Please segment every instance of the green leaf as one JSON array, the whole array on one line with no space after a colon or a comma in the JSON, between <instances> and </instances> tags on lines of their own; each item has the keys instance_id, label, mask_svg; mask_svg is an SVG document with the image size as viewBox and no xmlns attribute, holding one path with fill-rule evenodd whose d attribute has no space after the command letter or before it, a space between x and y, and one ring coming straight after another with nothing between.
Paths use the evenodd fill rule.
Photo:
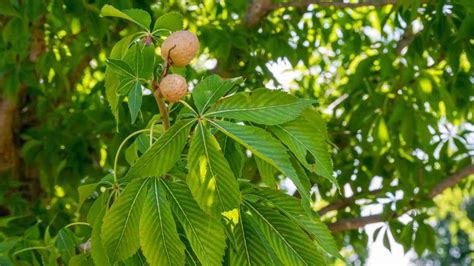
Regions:
<instances>
[{"instance_id":1,"label":"green leaf","mask_svg":"<svg viewBox=\"0 0 474 266\"><path fill-rule=\"evenodd\" d=\"M110 68L106 68L105 74L105 78L106 96L115 119L118 127L119 119L118 107L119 97L117 91L119 86L120 80L120 75L118 74ZM122 39L115 44L110 54L110 59L122 59L128 49L130 43L134 36L130 35Z\"/></svg>"},{"instance_id":2,"label":"green leaf","mask_svg":"<svg viewBox=\"0 0 474 266\"><path fill-rule=\"evenodd\" d=\"M264 244L253 227L247 216L240 211L239 218L239 222L235 226L232 232L232 235L234 239L235 247L231 247L229 250L229 257L230 265L274 265L270 257L269 256Z\"/></svg>"},{"instance_id":3,"label":"green leaf","mask_svg":"<svg viewBox=\"0 0 474 266\"><path fill-rule=\"evenodd\" d=\"M20 16L20 15L13 5L11 3L9 0L0 0L0 7L1 5L0 11L0 15L21 17Z\"/></svg>"},{"instance_id":4,"label":"green leaf","mask_svg":"<svg viewBox=\"0 0 474 266\"><path fill-rule=\"evenodd\" d=\"M210 75L197 84L195 88L193 89L192 94L193 99L198 112L203 113L207 108L213 104L219 99L228 93L234 86L242 81L241 77L223 80L217 75Z\"/></svg>"},{"instance_id":5,"label":"green leaf","mask_svg":"<svg viewBox=\"0 0 474 266\"><path fill-rule=\"evenodd\" d=\"M184 265L184 246L179 238L174 219L172 215L169 201L167 200L163 185L158 178L153 178L149 192L146 197L140 222L140 241L143 252L150 265Z\"/></svg>"},{"instance_id":6,"label":"green leaf","mask_svg":"<svg viewBox=\"0 0 474 266\"><path fill-rule=\"evenodd\" d=\"M410 250L413 240L413 222L410 222L403 228L400 239L404 249L405 254L408 250Z\"/></svg>"},{"instance_id":7,"label":"green leaf","mask_svg":"<svg viewBox=\"0 0 474 266\"><path fill-rule=\"evenodd\" d=\"M93 261L89 253L84 253L71 257L71 259L69 261L69 265L72 266L88 266L93 265Z\"/></svg>"},{"instance_id":8,"label":"green leaf","mask_svg":"<svg viewBox=\"0 0 474 266\"><path fill-rule=\"evenodd\" d=\"M120 266L149 266L149 265L146 260L146 259L140 251L139 249L134 255L126 259L120 263Z\"/></svg>"},{"instance_id":9,"label":"green leaf","mask_svg":"<svg viewBox=\"0 0 474 266\"><path fill-rule=\"evenodd\" d=\"M264 183L272 188L275 184L275 169L272 165L257 157L255 157L255 161L260 175L263 182Z\"/></svg>"},{"instance_id":10,"label":"green leaf","mask_svg":"<svg viewBox=\"0 0 474 266\"><path fill-rule=\"evenodd\" d=\"M97 183L93 183L89 184L85 184L78 187L79 201L79 206L81 206L86 199L90 196L92 192L94 192L97 186Z\"/></svg>"},{"instance_id":11,"label":"green leaf","mask_svg":"<svg viewBox=\"0 0 474 266\"><path fill-rule=\"evenodd\" d=\"M278 257L284 265L325 265L326 263L316 247L304 232L293 222L277 212L267 207L249 203L245 205L249 208L251 218L255 221L264 236Z\"/></svg>"},{"instance_id":12,"label":"green leaf","mask_svg":"<svg viewBox=\"0 0 474 266\"><path fill-rule=\"evenodd\" d=\"M195 121L193 120L182 120L177 122L168 130L163 134L160 137L136 162L130 169L127 176L131 178L143 177L160 176L164 174L172 168L176 162L180 159L181 153L185 145L190 129Z\"/></svg>"},{"instance_id":13,"label":"green leaf","mask_svg":"<svg viewBox=\"0 0 474 266\"><path fill-rule=\"evenodd\" d=\"M260 128L249 126L239 125L225 121L216 121L211 122L216 128L250 150L255 155L273 166L293 181L302 197L304 206L309 212L309 204L311 201L309 193L310 187L309 180L299 177L290 160L287 152L284 146L278 141L271 136L271 134Z\"/></svg>"},{"instance_id":14,"label":"green leaf","mask_svg":"<svg viewBox=\"0 0 474 266\"><path fill-rule=\"evenodd\" d=\"M384 234L383 239L383 243L384 247L388 249L391 253L391 246L388 234L388 229L387 229Z\"/></svg>"},{"instance_id":15,"label":"green leaf","mask_svg":"<svg viewBox=\"0 0 474 266\"><path fill-rule=\"evenodd\" d=\"M237 181L230 167L228 162L224 156L216 139L202 123L198 123L195 129L188 154L189 172L187 182L194 198L202 209L209 214L217 214L238 208L240 204L240 194Z\"/></svg>"},{"instance_id":16,"label":"green leaf","mask_svg":"<svg viewBox=\"0 0 474 266\"><path fill-rule=\"evenodd\" d=\"M223 139L220 143L221 146L227 161L228 161L233 172L235 177L242 178L242 173L247 157L244 152L244 148L238 143L232 139L223 134Z\"/></svg>"},{"instance_id":17,"label":"green leaf","mask_svg":"<svg viewBox=\"0 0 474 266\"><path fill-rule=\"evenodd\" d=\"M125 157L127 162L131 165L138 159L138 154L137 156L138 151L136 142L134 142L126 149L125 153Z\"/></svg>"},{"instance_id":18,"label":"green leaf","mask_svg":"<svg viewBox=\"0 0 474 266\"><path fill-rule=\"evenodd\" d=\"M151 23L151 19L150 15L146 11L138 9L119 10L114 7L111 5L106 4L102 7L100 15L104 17L117 17L125 19L133 22L141 27L146 30L150 30L149 29Z\"/></svg>"},{"instance_id":19,"label":"green leaf","mask_svg":"<svg viewBox=\"0 0 474 266\"><path fill-rule=\"evenodd\" d=\"M471 15L467 15L463 20L458 30L458 35L457 33L456 41L463 40L461 39L468 38L472 38L474 35L474 18L471 13Z\"/></svg>"},{"instance_id":20,"label":"green leaf","mask_svg":"<svg viewBox=\"0 0 474 266\"><path fill-rule=\"evenodd\" d=\"M116 59L109 58L106 62L108 67L110 67L110 69L114 71L118 74L129 78L136 79L136 76L132 68L124 61Z\"/></svg>"},{"instance_id":21,"label":"green leaf","mask_svg":"<svg viewBox=\"0 0 474 266\"><path fill-rule=\"evenodd\" d=\"M381 230L382 228L383 230L384 226L381 226L375 230L373 235L372 242L375 242L376 241Z\"/></svg>"},{"instance_id":22,"label":"green leaf","mask_svg":"<svg viewBox=\"0 0 474 266\"><path fill-rule=\"evenodd\" d=\"M57 247L62 258L65 263L68 264L69 260L75 255L75 242L73 233L68 229L67 228L63 228L59 230L56 240L56 247Z\"/></svg>"},{"instance_id":23,"label":"green leaf","mask_svg":"<svg viewBox=\"0 0 474 266\"><path fill-rule=\"evenodd\" d=\"M120 81L116 90L116 94L124 96L127 95L135 84L136 82L136 78L125 77L121 77L120 80Z\"/></svg>"},{"instance_id":24,"label":"green leaf","mask_svg":"<svg viewBox=\"0 0 474 266\"><path fill-rule=\"evenodd\" d=\"M426 229L427 225L423 223L419 223L413 244L415 250L417 254L417 255L421 257L423 253L428 246L427 239L428 239L426 234L428 233L428 230Z\"/></svg>"},{"instance_id":25,"label":"green leaf","mask_svg":"<svg viewBox=\"0 0 474 266\"><path fill-rule=\"evenodd\" d=\"M133 255L140 248L139 231L139 223L145 196L146 186L148 183L148 179L135 179L130 182L122 193L114 203L109 211L105 215L102 227L102 241L107 254L109 257L111 262L114 262L125 259Z\"/></svg>"},{"instance_id":26,"label":"green leaf","mask_svg":"<svg viewBox=\"0 0 474 266\"><path fill-rule=\"evenodd\" d=\"M135 43L129 50L123 60L129 65L135 79L140 78L146 80L150 80L152 77L156 55L153 45L147 46L142 43Z\"/></svg>"},{"instance_id":27,"label":"green leaf","mask_svg":"<svg viewBox=\"0 0 474 266\"><path fill-rule=\"evenodd\" d=\"M91 242L91 255L95 264L97 265L106 266L112 265L109 259L103 244L101 235L102 233L103 218L105 214L105 211L107 208L108 193L104 193L95 201L90 210L87 221L92 225Z\"/></svg>"},{"instance_id":28,"label":"green leaf","mask_svg":"<svg viewBox=\"0 0 474 266\"><path fill-rule=\"evenodd\" d=\"M321 131L317 131L312 123L301 117L297 119L284 124L271 127L271 131L293 152L298 160L308 169L327 179L338 186L337 181L333 175L333 168L328 149L328 144L325 137L321 133ZM308 151L312 156L315 162L308 162L307 157Z\"/></svg>"},{"instance_id":29,"label":"green leaf","mask_svg":"<svg viewBox=\"0 0 474 266\"><path fill-rule=\"evenodd\" d=\"M142 103L142 92L141 83L136 81L133 85L133 86L128 95L128 104L130 112L132 124L136 122L135 121L137 117L141 107Z\"/></svg>"},{"instance_id":30,"label":"green leaf","mask_svg":"<svg viewBox=\"0 0 474 266\"><path fill-rule=\"evenodd\" d=\"M253 122L268 125L278 125L293 120L299 116L302 111L313 103L313 101L300 99L281 91L276 91L265 89L258 89L251 92L241 92L220 101L206 113L206 116L212 116Z\"/></svg>"},{"instance_id":31,"label":"green leaf","mask_svg":"<svg viewBox=\"0 0 474 266\"><path fill-rule=\"evenodd\" d=\"M172 32L182 30L183 28L183 19L182 15L178 12L170 12L161 16L156 20L153 28L153 32L162 29L168 30Z\"/></svg>"},{"instance_id":32,"label":"green leaf","mask_svg":"<svg viewBox=\"0 0 474 266\"><path fill-rule=\"evenodd\" d=\"M224 231L222 226L218 220L208 215L201 210L196 202L190 196L191 192L184 183L174 183L162 181L163 184L166 189L170 199L173 212L177 217L184 229L187 238L195 254L203 265L222 265L222 261L226 244Z\"/></svg>"},{"instance_id":33,"label":"green leaf","mask_svg":"<svg viewBox=\"0 0 474 266\"><path fill-rule=\"evenodd\" d=\"M244 199L248 199L248 197L254 198L265 201L281 211L285 215L311 235L314 239L319 247L326 252L334 257L341 258L336 242L331 233L325 224L317 218L308 215L302 207L299 200L282 192L267 188L260 188L260 189L244 194Z\"/></svg>"}]
</instances>

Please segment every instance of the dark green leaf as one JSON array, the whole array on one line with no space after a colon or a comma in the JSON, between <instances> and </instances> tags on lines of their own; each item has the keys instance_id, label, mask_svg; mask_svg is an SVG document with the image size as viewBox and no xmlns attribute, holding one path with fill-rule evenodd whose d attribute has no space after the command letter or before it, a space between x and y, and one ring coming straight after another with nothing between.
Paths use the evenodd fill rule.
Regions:
<instances>
[{"instance_id":1,"label":"dark green leaf","mask_svg":"<svg viewBox=\"0 0 474 266\"><path fill-rule=\"evenodd\" d=\"M217 75L210 75L197 84L197 86L193 89L192 94L193 99L198 112L203 113L207 108L213 104L219 99L228 93L234 86L242 81L241 77L231 79L223 80Z\"/></svg>"},{"instance_id":2,"label":"dark green leaf","mask_svg":"<svg viewBox=\"0 0 474 266\"><path fill-rule=\"evenodd\" d=\"M137 117L141 107L142 103L142 90L140 82L134 82L133 86L128 95L128 104L130 112L132 124L136 122L135 121Z\"/></svg>"},{"instance_id":3,"label":"dark green leaf","mask_svg":"<svg viewBox=\"0 0 474 266\"><path fill-rule=\"evenodd\" d=\"M62 228L58 233L56 240L56 246L58 249L64 262L67 264L71 258L75 255L75 242L73 233L68 229L66 228Z\"/></svg>"},{"instance_id":4,"label":"dark green leaf","mask_svg":"<svg viewBox=\"0 0 474 266\"><path fill-rule=\"evenodd\" d=\"M106 16L113 17L117 17L121 18L126 19L133 22L141 27L146 30L150 30L149 29L151 22L151 18L148 12L138 9L119 10L114 7L110 5L107 4L102 7L100 15L106 17Z\"/></svg>"},{"instance_id":5,"label":"dark green leaf","mask_svg":"<svg viewBox=\"0 0 474 266\"><path fill-rule=\"evenodd\" d=\"M178 12L171 12L165 14L161 16L156 20L153 28L153 32L162 29L168 30L172 32L182 30L183 28L183 19L182 15Z\"/></svg>"}]
</instances>

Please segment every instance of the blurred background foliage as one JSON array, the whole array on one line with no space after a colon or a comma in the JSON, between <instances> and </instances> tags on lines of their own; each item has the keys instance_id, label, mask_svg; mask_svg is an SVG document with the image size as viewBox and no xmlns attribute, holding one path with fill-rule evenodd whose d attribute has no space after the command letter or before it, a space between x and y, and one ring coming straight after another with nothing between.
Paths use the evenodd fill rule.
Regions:
<instances>
[{"instance_id":1,"label":"blurred background foliage","mask_svg":"<svg viewBox=\"0 0 474 266\"><path fill-rule=\"evenodd\" d=\"M86 226L74 225L67 230L61 228L71 223L82 221L89 206L80 202L78 188L80 184L99 180L110 172L118 145L132 131L143 127L158 110L151 94L145 97L139 121L131 125L126 112L126 102L119 108L121 119L118 130L105 98L104 83L105 60L113 44L134 29L127 21L99 17L100 8L107 2L120 9L139 8L151 12L155 18L168 11L180 11L185 18L185 28L198 34L201 44L200 55L186 71L187 79L196 84L204 74L216 73L224 77L243 76L248 89L264 87L287 90L300 97L317 99L333 143L333 162L341 193L325 179L310 174L314 188L315 208L334 231L348 263L363 264L367 258L368 237L363 226L382 221L374 236L384 237L384 244L390 249L389 235L407 251L414 250L420 258L413 258L418 264L430 261L447 265L451 263L470 264L474 256L473 207L474 101L474 3L470 0L392 0L349 2L245 0L168 1L92 0L0 0L0 265L5 258L44 264L53 263L60 256L71 256L77 252L56 244L56 239L65 235L79 248L91 232ZM249 157L242 176L249 179L259 178L254 160ZM51 253L49 263L40 260L44 253ZM123 157L118 163L122 170L128 166Z\"/></svg>"}]
</instances>

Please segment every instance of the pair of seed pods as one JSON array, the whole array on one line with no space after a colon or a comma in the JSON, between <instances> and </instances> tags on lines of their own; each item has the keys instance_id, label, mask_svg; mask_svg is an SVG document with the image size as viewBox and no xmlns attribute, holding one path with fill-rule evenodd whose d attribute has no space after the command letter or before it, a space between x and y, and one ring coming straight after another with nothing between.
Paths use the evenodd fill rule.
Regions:
<instances>
[{"instance_id":1,"label":"pair of seed pods","mask_svg":"<svg viewBox=\"0 0 474 266\"><path fill-rule=\"evenodd\" d=\"M186 66L196 55L199 48L199 39L191 32L182 30L172 33L163 43L161 47L161 55L163 59L173 66L182 67ZM188 88L186 80L181 75L175 74L168 74L160 81L159 88L160 88L159 92L168 102L178 102L187 92Z\"/></svg>"}]
</instances>

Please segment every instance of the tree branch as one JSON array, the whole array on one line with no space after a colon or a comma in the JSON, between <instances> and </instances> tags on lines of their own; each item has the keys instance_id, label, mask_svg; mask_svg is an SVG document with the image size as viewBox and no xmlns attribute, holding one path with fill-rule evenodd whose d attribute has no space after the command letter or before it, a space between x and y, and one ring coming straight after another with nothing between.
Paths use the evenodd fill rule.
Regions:
<instances>
[{"instance_id":1,"label":"tree branch","mask_svg":"<svg viewBox=\"0 0 474 266\"><path fill-rule=\"evenodd\" d=\"M252 27L258 24L265 15L272 11L283 8L306 8L310 5L316 5L319 7L352 8L365 7L373 6L371 7L378 7L397 4L399 0L371 0L360 2L355 3L335 2L320 0L308 0L294 1L279 3L274 3L270 0L252 0L246 15L245 18L245 22L248 27Z\"/></svg>"},{"instance_id":2,"label":"tree branch","mask_svg":"<svg viewBox=\"0 0 474 266\"><path fill-rule=\"evenodd\" d=\"M356 201L357 200L361 198L361 194L357 194L350 197L345 198L337 200L320 209L318 212L319 215L322 216L329 212L334 210L338 210L350 205ZM375 195L384 190L380 189L377 189L368 192L368 195Z\"/></svg>"},{"instance_id":3,"label":"tree branch","mask_svg":"<svg viewBox=\"0 0 474 266\"><path fill-rule=\"evenodd\" d=\"M13 132L12 128L14 114L16 109L15 104L11 99L3 98L5 99L0 99L0 172L9 169L13 168L17 163L17 154L16 147L13 140Z\"/></svg>"},{"instance_id":4,"label":"tree branch","mask_svg":"<svg viewBox=\"0 0 474 266\"><path fill-rule=\"evenodd\" d=\"M446 189L453 186L457 184L464 178L473 174L474 174L474 165L473 165L466 167L459 171L453 174L449 177L445 179L434 187L428 195L428 199L429 197L431 199L440 194Z\"/></svg>"},{"instance_id":5,"label":"tree branch","mask_svg":"<svg viewBox=\"0 0 474 266\"><path fill-rule=\"evenodd\" d=\"M399 213L393 212L388 215L384 215L380 214L367 216L363 217L357 217L344 219L340 220L328 225L329 229L333 232L338 232L351 230L359 228L369 224L386 221L393 219L414 208L414 205L403 212L404 213ZM465 178L469 176L474 174L474 164L466 167L451 175L436 185L427 195L427 199L432 199L436 196L442 193L444 190L457 184Z\"/></svg>"},{"instance_id":6,"label":"tree branch","mask_svg":"<svg viewBox=\"0 0 474 266\"><path fill-rule=\"evenodd\" d=\"M312 4L316 5L320 7L348 8L367 7L369 6L378 7L389 5L393 5L398 3L398 0L371 0L354 3L339 2L335 2L318 0L304 0L300 1L293 1L281 3L276 3L271 5L271 10L275 10L281 8L287 8L291 7L300 8L306 8Z\"/></svg>"}]
</instances>

